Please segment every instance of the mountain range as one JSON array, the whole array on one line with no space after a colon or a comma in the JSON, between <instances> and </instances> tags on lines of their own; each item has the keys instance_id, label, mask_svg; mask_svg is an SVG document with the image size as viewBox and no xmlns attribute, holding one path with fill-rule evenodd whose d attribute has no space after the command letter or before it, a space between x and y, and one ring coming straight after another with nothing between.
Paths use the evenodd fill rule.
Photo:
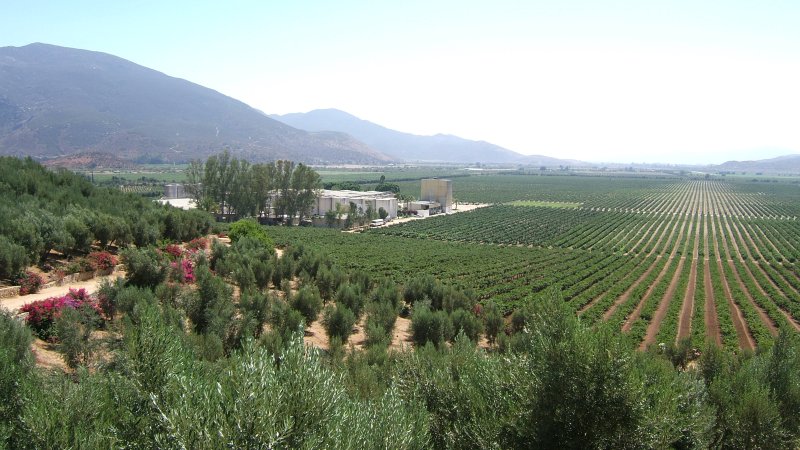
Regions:
<instances>
[{"instance_id":1,"label":"mountain range","mask_svg":"<svg viewBox=\"0 0 800 450\"><path fill-rule=\"evenodd\" d=\"M393 130L335 109L269 116L240 101L194 83L170 76L109 54L38 43L19 47L0 47L0 155L28 156L70 166L82 163L124 168L128 162L185 162L229 149L237 156L253 161L285 159L314 164L381 164L404 161L421 162L525 164L531 166L584 166L582 162L535 155L523 155L484 141L473 141L450 135L421 136ZM715 170L779 173L800 173L800 154L758 161L731 161L707 168Z\"/></svg>"},{"instance_id":2,"label":"mountain range","mask_svg":"<svg viewBox=\"0 0 800 450\"><path fill-rule=\"evenodd\" d=\"M758 172L771 173L780 173L795 174L800 173L800 154L792 154L768 159L750 161L729 161L713 167L717 170L756 173Z\"/></svg>"},{"instance_id":3,"label":"mountain range","mask_svg":"<svg viewBox=\"0 0 800 450\"><path fill-rule=\"evenodd\" d=\"M487 142L464 139L456 136L441 134L430 136L417 135L393 130L336 109L319 109L304 113L293 113L282 115L271 115L270 117L297 128L313 132L332 131L345 132L379 151L399 160L418 162L477 163L507 163L552 166L567 165L585 165L577 161L559 159L540 155L524 155Z\"/></svg>"},{"instance_id":4,"label":"mountain range","mask_svg":"<svg viewBox=\"0 0 800 450\"><path fill-rule=\"evenodd\" d=\"M308 163L384 163L392 159L344 133L303 131L274 120L245 104L215 91L182 79L175 78L109 54L36 43L21 47L0 47L0 154L48 158L83 152L106 152L129 160L174 162L204 157L227 148L238 156L253 160L291 159Z\"/></svg>"}]
</instances>

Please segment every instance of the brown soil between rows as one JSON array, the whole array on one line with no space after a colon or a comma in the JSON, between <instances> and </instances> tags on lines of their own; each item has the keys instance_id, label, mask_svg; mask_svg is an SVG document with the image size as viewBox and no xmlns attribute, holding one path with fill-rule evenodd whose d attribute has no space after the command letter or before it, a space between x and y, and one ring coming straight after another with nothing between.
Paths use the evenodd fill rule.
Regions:
<instances>
[{"instance_id":1,"label":"brown soil between rows","mask_svg":"<svg viewBox=\"0 0 800 450\"><path fill-rule=\"evenodd\" d=\"M757 312L762 322L768 329L770 333L775 337L778 333L778 329L774 322L766 313L755 301L747 288L733 262L729 260L728 265L734 275L741 290L750 304ZM748 274L752 280L752 275L744 264L741 251L736 240L730 225L727 219L724 219L725 225L729 235L731 236L731 242L738 257ZM739 233L739 237L741 238L741 233ZM737 227L737 234L739 231Z\"/></svg>"},{"instance_id":2,"label":"brown soil between rows","mask_svg":"<svg viewBox=\"0 0 800 450\"><path fill-rule=\"evenodd\" d=\"M683 267L685 263L685 257L681 257L675 272L666 291L664 296L661 300L647 328L644 338L640 344L640 350L644 350L650 345L655 343L656 337L660 329L662 323L667 314L669 306L677 288L681 277Z\"/></svg>"},{"instance_id":3,"label":"brown soil between rows","mask_svg":"<svg viewBox=\"0 0 800 450\"><path fill-rule=\"evenodd\" d=\"M751 244L758 255L759 261L755 263L762 275L774 290L786 299L786 293L782 291L766 272L760 262L765 261L763 256L760 252L759 248L753 239L749 229L745 227L742 227L742 231L747 239ZM800 324L788 311L776 304L776 306L796 331L800 331ZM769 297L767 293L759 283L756 284L759 290L762 295ZM753 276L748 266L745 263L745 267L751 277ZM753 258L748 249L748 254L752 261Z\"/></svg>"},{"instance_id":4,"label":"brown soil between rows","mask_svg":"<svg viewBox=\"0 0 800 450\"><path fill-rule=\"evenodd\" d=\"M673 246L673 248L669 255L668 260L652 284L642 297L634 310L623 324L622 331L629 332L632 327L634 322L639 319L642 309L656 287L660 284L661 280L665 277L681 243L684 230L686 225L686 221L682 221L681 227L678 233L678 239ZM680 275L677 271L670 283L672 285L676 280L675 275ZM679 262L679 267L683 266L683 257ZM674 226L673 230L670 234L670 240L674 234ZM662 297L660 304L664 303ZM665 310L661 318L666 314ZM653 337L656 336L654 332ZM657 327L655 331L657 332Z\"/></svg>"},{"instance_id":5,"label":"brown soil between rows","mask_svg":"<svg viewBox=\"0 0 800 450\"><path fill-rule=\"evenodd\" d=\"M740 348L752 350L755 346L754 341L748 329L740 308L735 304L730 287L725 276L719 276L723 290L731 315L733 325L736 331ZM720 247L717 234L717 227L712 225L712 234L714 242L717 266L720 274L724 274L724 270L720 252Z\"/></svg>"},{"instance_id":6,"label":"brown soil between rows","mask_svg":"<svg viewBox=\"0 0 800 450\"><path fill-rule=\"evenodd\" d=\"M687 290L684 296L679 317L678 328L678 332L676 336L676 344L681 340L690 336L693 316L695 295L697 276L697 270L699 255L699 244L701 239L700 230L700 220L698 219L695 228L695 238L690 271L690 276L687 287Z\"/></svg>"},{"instance_id":7,"label":"brown soil between rows","mask_svg":"<svg viewBox=\"0 0 800 450\"><path fill-rule=\"evenodd\" d=\"M627 289L618 297L603 315L603 321L608 321L614 314L619 307L626 302L627 302L633 290L650 274L659 261L656 259L640 277ZM662 232L657 241L653 246L647 257L651 256L656 250L660 244L670 226L666 226ZM670 235L671 237L675 230L673 225ZM648 292L652 291L652 286L651 288ZM666 221L661 223L667 223Z\"/></svg>"}]
</instances>

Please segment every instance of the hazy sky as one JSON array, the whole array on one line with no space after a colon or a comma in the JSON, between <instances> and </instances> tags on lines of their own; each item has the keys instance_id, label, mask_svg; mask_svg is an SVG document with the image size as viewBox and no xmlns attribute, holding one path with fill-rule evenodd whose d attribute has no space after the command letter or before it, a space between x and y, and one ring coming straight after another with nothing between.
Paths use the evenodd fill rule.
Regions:
<instances>
[{"instance_id":1,"label":"hazy sky","mask_svg":"<svg viewBox=\"0 0 800 450\"><path fill-rule=\"evenodd\" d=\"M594 161L702 163L800 153L800 0L576 1L464 1L409 0L397 1L96 1L28 1L3 1L0 17L0 46L39 42L107 52L160 71L210 87L268 113L303 112L319 108L337 108L393 129L419 134L446 133L494 143L519 152Z\"/></svg>"}]
</instances>

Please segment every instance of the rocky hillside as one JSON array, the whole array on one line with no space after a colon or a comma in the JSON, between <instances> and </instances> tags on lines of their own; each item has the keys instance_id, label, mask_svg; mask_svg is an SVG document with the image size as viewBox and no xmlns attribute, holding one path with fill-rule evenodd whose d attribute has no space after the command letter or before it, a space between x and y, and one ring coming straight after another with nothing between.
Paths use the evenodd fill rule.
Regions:
<instances>
[{"instance_id":1,"label":"rocky hillside","mask_svg":"<svg viewBox=\"0 0 800 450\"><path fill-rule=\"evenodd\" d=\"M254 160L290 159L310 163L381 163L392 159L346 134L333 132L315 133L300 130L269 118L246 104L202 86L158 72L112 55L44 44L32 44L22 47L0 47L0 154L49 158L81 152L108 152L120 158L143 162L173 162L201 158L228 148L238 156Z\"/></svg>"}]
</instances>

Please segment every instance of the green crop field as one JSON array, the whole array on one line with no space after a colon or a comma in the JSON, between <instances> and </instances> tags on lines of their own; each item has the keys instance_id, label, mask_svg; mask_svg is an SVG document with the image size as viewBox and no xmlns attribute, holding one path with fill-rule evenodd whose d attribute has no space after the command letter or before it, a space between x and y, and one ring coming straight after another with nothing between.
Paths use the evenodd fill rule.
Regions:
<instances>
[{"instance_id":1,"label":"green crop field","mask_svg":"<svg viewBox=\"0 0 800 450\"><path fill-rule=\"evenodd\" d=\"M560 286L564 298L584 321L617 329L640 347L692 337L699 345L708 338L729 349L751 349L770 342L781 329L800 331L800 205L796 180L770 182L735 179L682 179L674 177L623 178L574 176L486 175L457 178L454 182L454 196L461 200L488 203L492 205L463 213L444 215L356 234L316 229L276 228L270 230L279 243L313 243L348 267L368 270L402 283L417 273L428 272L447 282L474 290L482 300L492 299L507 312L535 299L538 293L550 286ZM412 191L415 181L403 185Z\"/></svg>"}]
</instances>

